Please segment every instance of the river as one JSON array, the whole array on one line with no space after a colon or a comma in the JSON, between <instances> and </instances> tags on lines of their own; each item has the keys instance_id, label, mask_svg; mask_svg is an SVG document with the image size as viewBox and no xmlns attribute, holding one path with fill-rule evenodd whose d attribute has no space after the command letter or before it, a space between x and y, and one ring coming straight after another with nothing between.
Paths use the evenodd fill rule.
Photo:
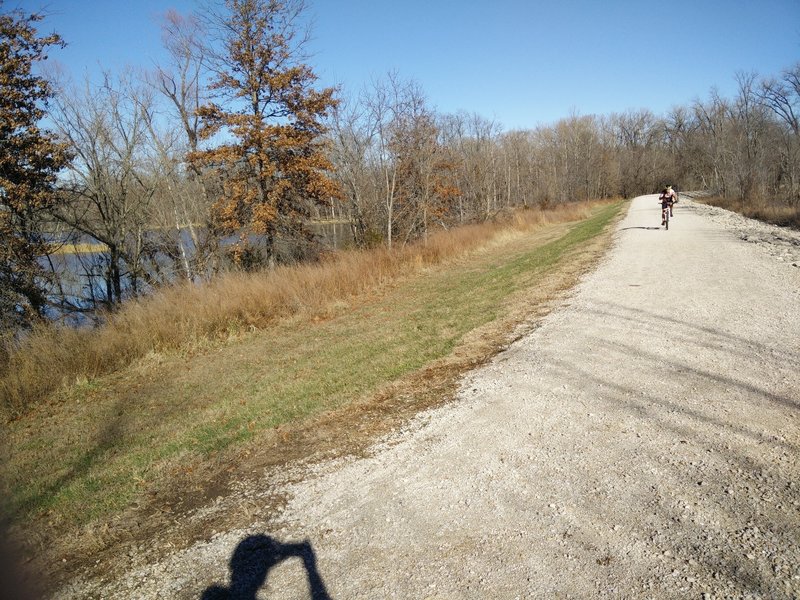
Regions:
<instances>
[{"instance_id":1,"label":"river","mask_svg":"<svg viewBox=\"0 0 800 600\"><path fill-rule=\"evenodd\" d=\"M105 246L87 235L71 239L71 245L51 256L43 262L45 268L56 273L61 290L53 289L52 298L64 296L74 305L86 310L102 302L107 297L105 273L109 260ZM326 249L337 250L347 247L353 240L350 223L338 221L319 221L311 224L311 228L321 246ZM185 275L180 269L180 256L171 257L165 253L156 253L148 263L149 274L155 279L167 283ZM88 318L84 315L67 315L63 310L51 308L48 315L54 320L61 319L76 325L84 324ZM189 260L194 252L194 244L187 228L180 233L185 251ZM123 281L123 288L129 292L132 284L130 277L126 276ZM147 284L139 280L138 285L139 293L145 293L149 291ZM223 245L235 242L237 238L233 237L223 240Z\"/></svg>"}]
</instances>

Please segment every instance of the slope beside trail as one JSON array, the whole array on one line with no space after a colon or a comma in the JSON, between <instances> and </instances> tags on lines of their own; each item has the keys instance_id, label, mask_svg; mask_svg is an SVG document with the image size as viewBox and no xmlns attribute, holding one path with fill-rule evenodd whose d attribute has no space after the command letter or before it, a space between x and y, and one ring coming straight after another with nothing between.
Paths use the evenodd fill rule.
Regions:
<instances>
[{"instance_id":1,"label":"slope beside trail","mask_svg":"<svg viewBox=\"0 0 800 600\"><path fill-rule=\"evenodd\" d=\"M438 598L797 598L800 594L800 270L800 235L753 241L746 235L760 225L689 201L677 204L669 232L660 227L656 195L634 199L608 256L577 288L567 304L546 317L539 327L464 379L457 401L418 416L410 425L377 445L367 457L342 459L305 468L272 483L271 493L284 493L289 498L278 520L262 521L258 494L236 489L252 503L253 523L248 529L224 532L152 564L140 556L115 581L75 581L56 595L62 598Z\"/></svg>"}]
</instances>

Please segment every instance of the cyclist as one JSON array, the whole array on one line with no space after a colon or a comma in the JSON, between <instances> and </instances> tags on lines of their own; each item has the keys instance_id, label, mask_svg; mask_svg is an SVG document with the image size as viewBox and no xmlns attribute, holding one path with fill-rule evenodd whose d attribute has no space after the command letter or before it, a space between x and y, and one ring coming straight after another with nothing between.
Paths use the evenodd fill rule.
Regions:
<instances>
[{"instance_id":1,"label":"cyclist","mask_svg":"<svg viewBox=\"0 0 800 600\"><path fill-rule=\"evenodd\" d=\"M662 203L662 225L665 225L663 211L669 208L669 214L671 218L673 215L673 204L678 201L677 193L674 191L671 185L667 185L662 191L659 197L659 201Z\"/></svg>"}]
</instances>

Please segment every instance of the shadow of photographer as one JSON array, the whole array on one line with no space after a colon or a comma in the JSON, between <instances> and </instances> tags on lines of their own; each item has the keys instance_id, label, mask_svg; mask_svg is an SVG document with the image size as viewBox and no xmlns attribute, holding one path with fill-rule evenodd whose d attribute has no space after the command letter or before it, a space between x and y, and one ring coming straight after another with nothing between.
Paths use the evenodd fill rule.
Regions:
<instances>
[{"instance_id":1,"label":"shadow of photographer","mask_svg":"<svg viewBox=\"0 0 800 600\"><path fill-rule=\"evenodd\" d=\"M314 600L331 600L316 564L316 557L310 542L306 540L299 543L282 543L266 535L253 535L245 538L238 544L231 557L230 564L230 585L226 587L215 585L208 587L203 593L200 600L256 600L256 593L265 585L270 570L287 559L296 557L302 560L308 579L310 597Z\"/></svg>"}]
</instances>

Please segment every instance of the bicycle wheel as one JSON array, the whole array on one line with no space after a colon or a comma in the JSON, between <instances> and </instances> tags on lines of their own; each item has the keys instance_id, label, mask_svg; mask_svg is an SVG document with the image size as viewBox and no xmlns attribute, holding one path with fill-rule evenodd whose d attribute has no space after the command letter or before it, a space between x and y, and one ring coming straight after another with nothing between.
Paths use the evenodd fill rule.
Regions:
<instances>
[{"instance_id":1,"label":"bicycle wheel","mask_svg":"<svg viewBox=\"0 0 800 600\"><path fill-rule=\"evenodd\" d=\"M665 225L667 231L669 229L669 225L670 217L668 209L666 212L665 210Z\"/></svg>"}]
</instances>

